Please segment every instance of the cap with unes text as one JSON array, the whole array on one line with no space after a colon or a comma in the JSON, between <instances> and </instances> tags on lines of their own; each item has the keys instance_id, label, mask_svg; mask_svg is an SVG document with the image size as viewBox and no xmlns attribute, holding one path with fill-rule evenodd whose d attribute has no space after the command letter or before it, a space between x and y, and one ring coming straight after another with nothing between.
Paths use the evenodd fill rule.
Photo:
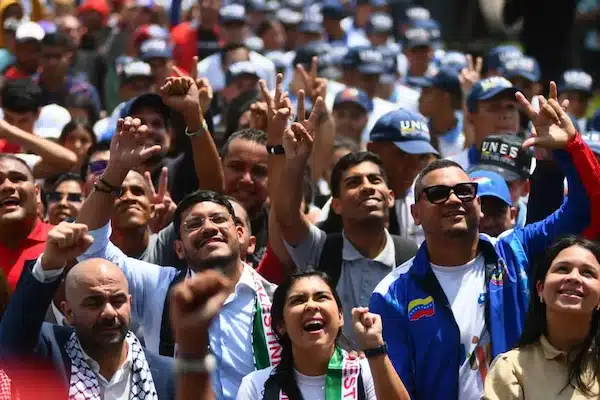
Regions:
<instances>
[{"instance_id":1,"label":"cap with unes text","mask_svg":"<svg viewBox=\"0 0 600 400\"><path fill-rule=\"evenodd\" d=\"M333 106L334 110L338 106L342 104L351 103L357 104L359 106L367 113L371 112L373 108L373 102L365 92L359 89L355 88L345 88L336 95Z\"/></svg>"},{"instance_id":2,"label":"cap with unes text","mask_svg":"<svg viewBox=\"0 0 600 400\"><path fill-rule=\"evenodd\" d=\"M521 77L531 82L539 82L541 75L539 64L535 58L526 56L507 61L502 69L504 77L508 79L515 77Z\"/></svg>"},{"instance_id":3,"label":"cap with unes text","mask_svg":"<svg viewBox=\"0 0 600 400\"><path fill-rule=\"evenodd\" d=\"M431 145L431 141L428 124L425 118L421 114L405 109L401 108L396 110L389 112L380 117L370 132L370 142L392 142L401 150L409 154L432 154L439 155L438 151Z\"/></svg>"},{"instance_id":4,"label":"cap with unes text","mask_svg":"<svg viewBox=\"0 0 600 400\"><path fill-rule=\"evenodd\" d=\"M532 153L528 150L522 147L523 141L520 137L513 135L492 135L483 140L481 150L479 162L473 168L491 171L499 173L508 182L523 179L527 179L531 176Z\"/></svg>"},{"instance_id":5,"label":"cap with unes text","mask_svg":"<svg viewBox=\"0 0 600 400\"><path fill-rule=\"evenodd\" d=\"M503 77L497 76L490 77L480 80L474 84L467 98L467 107L469 112L475 112L479 101L488 100L502 94L508 93L514 96L518 91L518 89L514 87L510 81Z\"/></svg>"},{"instance_id":6,"label":"cap with unes text","mask_svg":"<svg viewBox=\"0 0 600 400\"><path fill-rule=\"evenodd\" d=\"M583 92L589 95L593 94L592 93L593 87L593 79L590 74L582 70L578 69L572 69L564 72L557 86L558 92L569 91L576 91Z\"/></svg>"},{"instance_id":7,"label":"cap with unes text","mask_svg":"<svg viewBox=\"0 0 600 400\"><path fill-rule=\"evenodd\" d=\"M501 45L495 47L491 49L486 58L486 68L488 71L502 69L508 61L516 59L523 57L523 54L520 49L515 46L511 45Z\"/></svg>"},{"instance_id":8,"label":"cap with unes text","mask_svg":"<svg viewBox=\"0 0 600 400\"><path fill-rule=\"evenodd\" d=\"M500 174L491 171L479 169L476 169L468 174L472 181L478 183L478 188L477 193L478 197L484 197L488 196L498 198L510 206L512 206L510 191L506 182Z\"/></svg>"},{"instance_id":9,"label":"cap with unes text","mask_svg":"<svg viewBox=\"0 0 600 400\"><path fill-rule=\"evenodd\" d=\"M260 77L258 71L256 67L252 62L248 61L240 61L230 65L228 69L225 77L225 81L227 86L231 84L233 80L239 77L245 76L252 77L259 79Z\"/></svg>"},{"instance_id":10,"label":"cap with unes text","mask_svg":"<svg viewBox=\"0 0 600 400\"><path fill-rule=\"evenodd\" d=\"M244 23L247 21L247 17L245 9L241 4L231 4L220 8L219 14L220 24L240 23Z\"/></svg>"},{"instance_id":11,"label":"cap with unes text","mask_svg":"<svg viewBox=\"0 0 600 400\"><path fill-rule=\"evenodd\" d=\"M165 40L159 39L151 39L142 43L140 47L140 58L145 61L156 58L168 59L172 58L172 48L170 44Z\"/></svg>"}]
</instances>

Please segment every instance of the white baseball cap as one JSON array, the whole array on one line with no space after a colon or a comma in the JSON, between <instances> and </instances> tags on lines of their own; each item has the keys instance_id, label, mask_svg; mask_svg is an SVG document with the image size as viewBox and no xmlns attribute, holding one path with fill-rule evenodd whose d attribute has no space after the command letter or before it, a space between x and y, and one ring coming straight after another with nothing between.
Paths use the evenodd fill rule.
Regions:
<instances>
[{"instance_id":1,"label":"white baseball cap","mask_svg":"<svg viewBox=\"0 0 600 400\"><path fill-rule=\"evenodd\" d=\"M15 34L15 39L21 42L30 40L34 40L40 42L45 37L45 33L42 27L36 22L29 21L21 24L18 27Z\"/></svg>"}]
</instances>

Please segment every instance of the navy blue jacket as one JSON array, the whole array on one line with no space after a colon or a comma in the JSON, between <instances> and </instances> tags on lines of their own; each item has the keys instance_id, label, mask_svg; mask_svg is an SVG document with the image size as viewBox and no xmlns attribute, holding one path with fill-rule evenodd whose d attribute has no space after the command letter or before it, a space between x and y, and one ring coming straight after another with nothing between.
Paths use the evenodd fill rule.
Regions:
<instances>
[{"instance_id":1,"label":"navy blue jacket","mask_svg":"<svg viewBox=\"0 0 600 400\"><path fill-rule=\"evenodd\" d=\"M23 270L22 275L5 313L0 323L0 360L5 368L10 372L11 366L17 366L19 358L43 357L51 360L56 370L68 386L71 371L70 360L65 350L66 343L73 332L73 328L55 325L44 322L45 314L60 283L60 279L45 283L39 282L32 274L32 268L35 262L28 262ZM175 387L173 359L155 354L145 349L145 356L150 368L159 400L175 400Z\"/></svg>"}]
</instances>

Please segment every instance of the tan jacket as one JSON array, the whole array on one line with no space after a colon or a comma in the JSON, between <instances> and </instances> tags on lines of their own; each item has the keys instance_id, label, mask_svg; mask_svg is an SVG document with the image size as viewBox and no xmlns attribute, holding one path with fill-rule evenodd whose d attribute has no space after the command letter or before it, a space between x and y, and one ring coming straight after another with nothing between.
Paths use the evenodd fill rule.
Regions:
<instances>
[{"instance_id":1,"label":"tan jacket","mask_svg":"<svg viewBox=\"0 0 600 400\"><path fill-rule=\"evenodd\" d=\"M569 400L600 399L600 387L597 380L593 388L595 396L587 397L570 385L565 387L568 377L567 354L555 349L543 335L536 344L512 350L499 355L492 364L485 381L484 400L505 400L514 399L537 400Z\"/></svg>"}]
</instances>

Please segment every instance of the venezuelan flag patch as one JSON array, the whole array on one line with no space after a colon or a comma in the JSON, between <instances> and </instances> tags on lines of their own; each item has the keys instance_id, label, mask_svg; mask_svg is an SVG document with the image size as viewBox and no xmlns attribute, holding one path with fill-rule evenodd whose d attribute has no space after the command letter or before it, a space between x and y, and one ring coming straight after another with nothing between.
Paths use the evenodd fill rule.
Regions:
<instances>
[{"instance_id":1,"label":"venezuelan flag patch","mask_svg":"<svg viewBox=\"0 0 600 400\"><path fill-rule=\"evenodd\" d=\"M410 321L414 321L418 320L422 318L434 316L435 312L433 298L429 296L425 298L415 299L410 302L408 306L408 316Z\"/></svg>"}]
</instances>

